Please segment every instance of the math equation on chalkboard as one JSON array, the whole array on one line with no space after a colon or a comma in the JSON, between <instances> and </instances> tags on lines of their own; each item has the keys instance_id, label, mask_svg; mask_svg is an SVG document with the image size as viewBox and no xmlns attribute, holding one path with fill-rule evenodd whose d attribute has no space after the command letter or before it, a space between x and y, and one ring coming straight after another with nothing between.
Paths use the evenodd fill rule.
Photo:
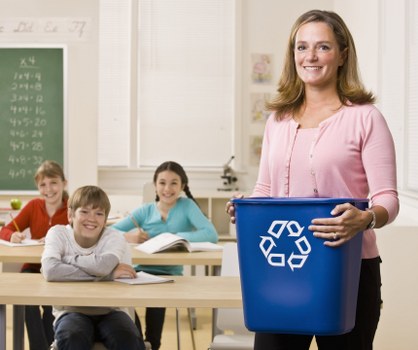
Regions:
<instances>
[{"instance_id":1,"label":"math equation on chalkboard","mask_svg":"<svg viewBox=\"0 0 418 350\"><path fill-rule=\"evenodd\" d=\"M39 165L46 159L54 160L62 164L64 151L63 129L64 119L64 48L10 48L0 47L0 118L2 127L0 131L0 191L8 191L35 190L34 174Z\"/></svg>"}]
</instances>

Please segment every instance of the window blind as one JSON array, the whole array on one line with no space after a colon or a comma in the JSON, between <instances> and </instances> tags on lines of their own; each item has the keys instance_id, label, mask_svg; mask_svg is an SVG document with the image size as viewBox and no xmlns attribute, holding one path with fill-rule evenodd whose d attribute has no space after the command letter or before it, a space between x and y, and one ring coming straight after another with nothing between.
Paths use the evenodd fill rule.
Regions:
<instances>
[{"instance_id":1,"label":"window blind","mask_svg":"<svg viewBox=\"0 0 418 350\"><path fill-rule=\"evenodd\" d=\"M139 145L139 165L154 166L168 159L175 160L186 166L221 166L233 153L234 88L235 46L235 27L234 0L139 0L138 45L139 68L138 101Z\"/></svg>"},{"instance_id":2,"label":"window blind","mask_svg":"<svg viewBox=\"0 0 418 350\"><path fill-rule=\"evenodd\" d=\"M132 27L131 1L107 0L100 0L99 49L99 94L98 139L98 166L128 166L130 157L131 89L131 33Z\"/></svg>"}]
</instances>

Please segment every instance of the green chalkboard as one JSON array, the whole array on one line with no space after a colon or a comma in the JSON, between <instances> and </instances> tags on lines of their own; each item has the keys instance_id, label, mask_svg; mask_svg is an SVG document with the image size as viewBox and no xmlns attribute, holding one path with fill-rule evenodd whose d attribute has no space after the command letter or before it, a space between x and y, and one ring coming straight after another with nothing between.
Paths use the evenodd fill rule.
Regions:
<instances>
[{"instance_id":1,"label":"green chalkboard","mask_svg":"<svg viewBox=\"0 0 418 350\"><path fill-rule=\"evenodd\" d=\"M0 47L0 191L31 191L36 190L33 177L36 170L41 163L47 159L55 160L64 166L64 65L64 47Z\"/></svg>"}]
</instances>

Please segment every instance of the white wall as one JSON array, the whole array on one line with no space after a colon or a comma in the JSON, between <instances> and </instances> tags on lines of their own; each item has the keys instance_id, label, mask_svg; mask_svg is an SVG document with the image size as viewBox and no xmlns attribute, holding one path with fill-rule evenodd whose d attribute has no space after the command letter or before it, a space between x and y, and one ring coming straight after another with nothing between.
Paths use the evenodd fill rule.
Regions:
<instances>
[{"instance_id":1,"label":"white wall","mask_svg":"<svg viewBox=\"0 0 418 350\"><path fill-rule=\"evenodd\" d=\"M382 291L383 307L381 311L381 317L374 344L374 349L379 350L414 350L418 349L418 339L416 335L417 327L417 323L416 319L418 311L418 280L416 277L416 269L418 265L418 256L415 249L418 245L418 226L410 226L390 225L377 231L380 253L383 261L381 265L382 283Z\"/></svg>"}]
</instances>

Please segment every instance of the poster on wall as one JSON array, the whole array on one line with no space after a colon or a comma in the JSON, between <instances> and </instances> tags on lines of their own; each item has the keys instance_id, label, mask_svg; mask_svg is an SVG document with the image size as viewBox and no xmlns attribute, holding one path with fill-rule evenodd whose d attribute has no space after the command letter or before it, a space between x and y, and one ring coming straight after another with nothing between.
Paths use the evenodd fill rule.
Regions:
<instances>
[{"instance_id":1,"label":"poster on wall","mask_svg":"<svg viewBox=\"0 0 418 350\"><path fill-rule=\"evenodd\" d=\"M272 81L272 66L273 54L257 54L255 53L251 55L252 63L252 69L251 76L253 84L270 84Z\"/></svg>"},{"instance_id":2,"label":"poster on wall","mask_svg":"<svg viewBox=\"0 0 418 350\"><path fill-rule=\"evenodd\" d=\"M261 153L262 145L262 136L256 135L252 135L254 136L250 136L250 157L249 162L251 166L258 166L260 162Z\"/></svg>"},{"instance_id":3,"label":"poster on wall","mask_svg":"<svg viewBox=\"0 0 418 350\"><path fill-rule=\"evenodd\" d=\"M265 104L265 103L271 99L271 94L267 93L251 93L250 99L251 107L251 122L256 123L264 123L267 119L271 112L270 111L266 111Z\"/></svg>"}]
</instances>

